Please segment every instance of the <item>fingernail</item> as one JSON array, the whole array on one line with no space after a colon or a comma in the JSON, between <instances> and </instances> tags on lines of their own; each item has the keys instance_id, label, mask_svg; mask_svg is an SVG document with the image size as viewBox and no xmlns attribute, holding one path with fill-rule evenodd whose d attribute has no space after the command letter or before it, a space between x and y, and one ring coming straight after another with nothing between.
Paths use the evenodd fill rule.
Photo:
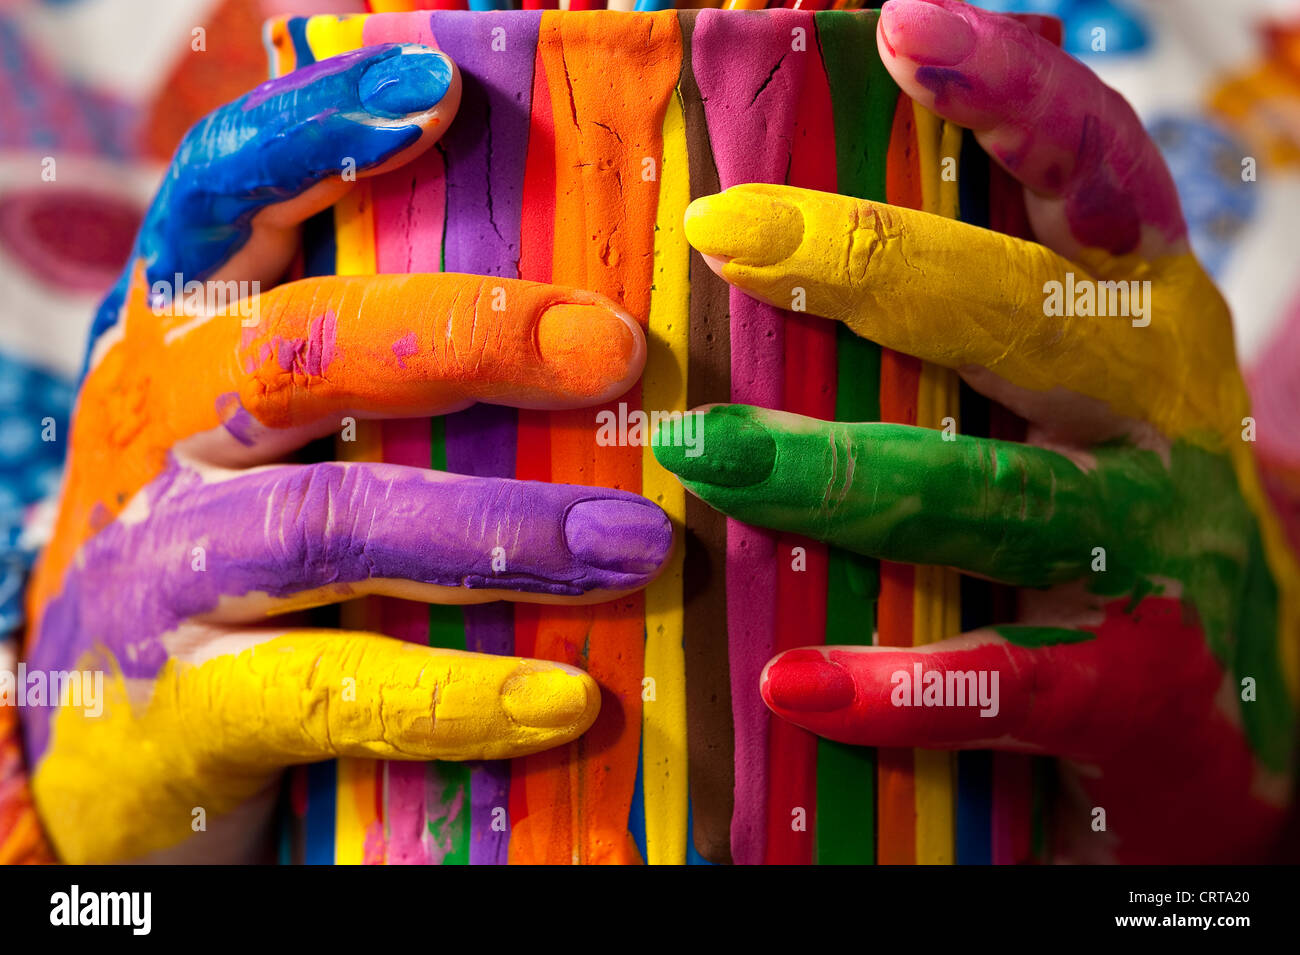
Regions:
<instances>
[{"instance_id":1,"label":"fingernail","mask_svg":"<svg viewBox=\"0 0 1300 955\"><path fill-rule=\"evenodd\" d=\"M600 697L598 687L590 677L578 670L558 664L550 665L530 661L523 664L503 683L500 694L501 707L517 723L531 727L550 729L590 725L599 709Z\"/></svg>"},{"instance_id":2,"label":"fingernail","mask_svg":"<svg viewBox=\"0 0 1300 955\"><path fill-rule=\"evenodd\" d=\"M362 75L358 83L358 94L365 109L372 114L388 117L399 117L430 110L444 98L449 88L453 73L450 61L444 56L432 51L391 55L370 66Z\"/></svg>"},{"instance_id":3,"label":"fingernail","mask_svg":"<svg viewBox=\"0 0 1300 955\"><path fill-rule=\"evenodd\" d=\"M627 389L643 369L646 352L644 335L635 323L607 305L563 303L550 307L540 315L537 332L537 342L542 359L559 371L569 391L576 396L593 398L614 397Z\"/></svg>"},{"instance_id":4,"label":"fingernail","mask_svg":"<svg viewBox=\"0 0 1300 955\"><path fill-rule=\"evenodd\" d=\"M644 574L658 570L672 545L672 526L664 512L655 505L630 500L605 498L581 501L571 506L564 517L564 534L567 546L573 557L590 566L623 573Z\"/></svg>"},{"instance_id":5,"label":"fingernail","mask_svg":"<svg viewBox=\"0 0 1300 955\"><path fill-rule=\"evenodd\" d=\"M851 704L855 697L855 685L851 675L845 668L829 660L817 650L795 650L785 653L769 664L763 677L761 691L765 700L774 708L804 712L830 712L841 709Z\"/></svg>"},{"instance_id":6,"label":"fingernail","mask_svg":"<svg viewBox=\"0 0 1300 955\"><path fill-rule=\"evenodd\" d=\"M963 14L943 3L932 0L904 2L896 0L883 7L879 26L891 51L916 62L930 65L951 66L963 62L973 51L976 44L975 31Z\"/></svg>"},{"instance_id":7,"label":"fingernail","mask_svg":"<svg viewBox=\"0 0 1300 955\"><path fill-rule=\"evenodd\" d=\"M773 472L777 451L775 439L762 423L755 418L753 409L742 406L720 406L703 413L691 413L695 426L693 442L681 440L679 435L691 435L683 423L675 433L673 422L663 420L652 439L653 454L660 464L684 480L729 487L749 487L765 481Z\"/></svg>"},{"instance_id":8,"label":"fingernail","mask_svg":"<svg viewBox=\"0 0 1300 955\"><path fill-rule=\"evenodd\" d=\"M803 239L804 227L803 215L796 206L782 198L765 192L761 186L738 186L719 194L698 198L687 207L684 224L685 234L691 245L703 254L732 260L738 264L760 267L777 264L787 259L797 250Z\"/></svg>"}]
</instances>

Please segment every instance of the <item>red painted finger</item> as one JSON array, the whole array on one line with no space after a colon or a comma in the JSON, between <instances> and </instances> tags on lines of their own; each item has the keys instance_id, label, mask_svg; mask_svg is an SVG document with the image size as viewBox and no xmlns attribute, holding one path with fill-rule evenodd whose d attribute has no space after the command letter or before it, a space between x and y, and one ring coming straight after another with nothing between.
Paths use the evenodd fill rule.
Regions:
<instances>
[{"instance_id":1,"label":"red painted finger","mask_svg":"<svg viewBox=\"0 0 1300 955\"><path fill-rule=\"evenodd\" d=\"M1122 601L1111 603L1101 624L1068 628L1016 626L977 631L928 646L909 649L866 647L817 647L789 651L771 660L760 679L763 698L776 714L824 737L860 745L949 749L982 748L1049 753L1084 760L1098 760L1162 734L1204 723L1225 677L1198 628L1184 619L1178 600L1150 597L1131 615Z\"/></svg>"}]
</instances>

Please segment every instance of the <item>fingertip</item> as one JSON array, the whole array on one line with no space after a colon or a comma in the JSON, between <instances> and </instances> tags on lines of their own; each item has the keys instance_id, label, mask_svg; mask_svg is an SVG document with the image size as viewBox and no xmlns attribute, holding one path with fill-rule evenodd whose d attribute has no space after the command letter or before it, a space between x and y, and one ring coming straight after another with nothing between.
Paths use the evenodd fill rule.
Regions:
<instances>
[{"instance_id":1,"label":"fingertip","mask_svg":"<svg viewBox=\"0 0 1300 955\"><path fill-rule=\"evenodd\" d=\"M743 488L758 485L771 477L776 467L778 448L776 439L752 407L741 405L712 405L689 413L696 426L690 432L683 426L680 432L672 430L672 422L663 422L651 441L657 462L681 479L700 485L731 488Z\"/></svg>"},{"instance_id":2,"label":"fingertip","mask_svg":"<svg viewBox=\"0 0 1300 955\"><path fill-rule=\"evenodd\" d=\"M593 724L599 713L601 702L600 688L593 678L582 670L564 664L525 659L502 685L500 696L501 708L516 723L531 730L541 730L557 744L577 738Z\"/></svg>"},{"instance_id":3,"label":"fingertip","mask_svg":"<svg viewBox=\"0 0 1300 955\"><path fill-rule=\"evenodd\" d=\"M760 693L768 707L778 713L832 713L850 707L856 698L856 684L850 671L830 658L825 648L812 647L787 651L773 658L765 667L760 678Z\"/></svg>"},{"instance_id":4,"label":"fingertip","mask_svg":"<svg viewBox=\"0 0 1300 955\"><path fill-rule=\"evenodd\" d=\"M878 23L879 45L887 58L905 58L919 64L939 66L953 66L967 59L975 49L978 38L964 3L951 3L946 0L891 0L882 9Z\"/></svg>"},{"instance_id":5,"label":"fingertip","mask_svg":"<svg viewBox=\"0 0 1300 955\"><path fill-rule=\"evenodd\" d=\"M689 205L684 216L684 233L689 243L703 256L713 270L721 275L723 267L733 262L752 267L774 265L787 259L798 249L804 238L805 221L802 211L784 192L783 188L744 183L714 195L698 198Z\"/></svg>"},{"instance_id":6,"label":"fingertip","mask_svg":"<svg viewBox=\"0 0 1300 955\"><path fill-rule=\"evenodd\" d=\"M674 543L674 529L666 513L650 501L630 495L615 497L598 497L581 500L570 506L563 519L563 530L566 546L572 556L590 567L631 578L617 582L621 586L644 586L663 570Z\"/></svg>"},{"instance_id":7,"label":"fingertip","mask_svg":"<svg viewBox=\"0 0 1300 955\"><path fill-rule=\"evenodd\" d=\"M362 106L373 115L384 119L415 118L437 111L441 117L450 118L459 102L461 83L459 71L453 61L444 53L419 44L403 44L395 47L395 55L380 56L363 71L357 82L357 94Z\"/></svg>"},{"instance_id":8,"label":"fingertip","mask_svg":"<svg viewBox=\"0 0 1300 955\"><path fill-rule=\"evenodd\" d=\"M730 263L732 259L725 257L706 254L701 252L701 257L705 263L715 274L721 278L726 279L726 268Z\"/></svg>"},{"instance_id":9,"label":"fingertip","mask_svg":"<svg viewBox=\"0 0 1300 955\"><path fill-rule=\"evenodd\" d=\"M642 373L646 362L647 348L644 332L630 314L608 301L587 303L563 302L551 306L542 312L536 325L536 346L542 361L556 373L559 389L568 398L586 404L597 404L619 397L630 389Z\"/></svg>"}]
</instances>

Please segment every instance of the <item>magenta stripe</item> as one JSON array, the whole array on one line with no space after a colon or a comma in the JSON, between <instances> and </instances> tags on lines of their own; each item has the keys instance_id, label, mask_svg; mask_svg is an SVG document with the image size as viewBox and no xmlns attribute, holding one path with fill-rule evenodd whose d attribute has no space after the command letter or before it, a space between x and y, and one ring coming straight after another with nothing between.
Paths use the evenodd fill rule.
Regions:
<instances>
[{"instance_id":1,"label":"magenta stripe","mask_svg":"<svg viewBox=\"0 0 1300 955\"><path fill-rule=\"evenodd\" d=\"M373 181L372 196L376 243L376 271L380 273L441 272L441 247L445 210L445 186L441 153L434 148L415 161ZM387 832L387 861L392 864L428 864L441 861L450 847L433 845L428 824L428 807L439 805L429 789L438 787L436 764L390 762L385 765L384 819ZM432 443L429 423L425 418L383 422L383 461L428 469L431 463ZM426 16L369 18L364 27L363 40L368 45L396 42L417 42L436 47ZM397 600L382 601L385 632L411 642L428 643L428 611L423 605ZM448 834L455 829L444 826L441 831Z\"/></svg>"},{"instance_id":2,"label":"magenta stripe","mask_svg":"<svg viewBox=\"0 0 1300 955\"><path fill-rule=\"evenodd\" d=\"M692 42L692 66L705 103L706 119L722 188L745 182L785 182L805 68L821 68L812 13L772 9L761 15L731 16L707 8L698 15ZM731 827L732 856L737 864L761 864L765 853L768 782L768 757L771 717L758 692L760 673L775 649L776 536L728 519L726 582L730 674L735 732L735 804ZM730 312L732 401L779 409L783 390L783 312L731 289ZM797 27L803 29L803 49L798 49ZM745 58L733 56L736 49L746 50Z\"/></svg>"}]
</instances>

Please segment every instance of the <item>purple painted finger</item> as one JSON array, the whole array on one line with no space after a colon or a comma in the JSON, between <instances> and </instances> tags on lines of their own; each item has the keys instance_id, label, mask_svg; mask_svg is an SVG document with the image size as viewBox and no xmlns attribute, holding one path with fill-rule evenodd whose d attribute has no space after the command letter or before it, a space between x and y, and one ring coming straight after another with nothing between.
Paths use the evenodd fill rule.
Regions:
<instances>
[{"instance_id":1,"label":"purple painted finger","mask_svg":"<svg viewBox=\"0 0 1300 955\"><path fill-rule=\"evenodd\" d=\"M189 620L254 620L295 607L326 604L373 592L427 601L472 603L498 599L584 602L643 587L660 571L672 545L672 527L661 509L637 495L608 489L459 476L394 465L330 463L211 474L173 463L121 516L89 541L46 611L31 664L75 659L88 631L119 659L126 676L153 677L168 655L165 637Z\"/></svg>"},{"instance_id":2,"label":"purple painted finger","mask_svg":"<svg viewBox=\"0 0 1300 955\"><path fill-rule=\"evenodd\" d=\"M974 130L982 146L1028 189L1029 213L1039 239L1059 253L1074 258L1083 249L1099 249L1116 256L1141 250L1148 255L1185 251L1186 229L1173 181L1157 149L1128 103L1080 62L1012 18L986 12L955 0L891 0L883 8L877 36L881 55L891 74L907 94L947 119Z\"/></svg>"}]
</instances>

